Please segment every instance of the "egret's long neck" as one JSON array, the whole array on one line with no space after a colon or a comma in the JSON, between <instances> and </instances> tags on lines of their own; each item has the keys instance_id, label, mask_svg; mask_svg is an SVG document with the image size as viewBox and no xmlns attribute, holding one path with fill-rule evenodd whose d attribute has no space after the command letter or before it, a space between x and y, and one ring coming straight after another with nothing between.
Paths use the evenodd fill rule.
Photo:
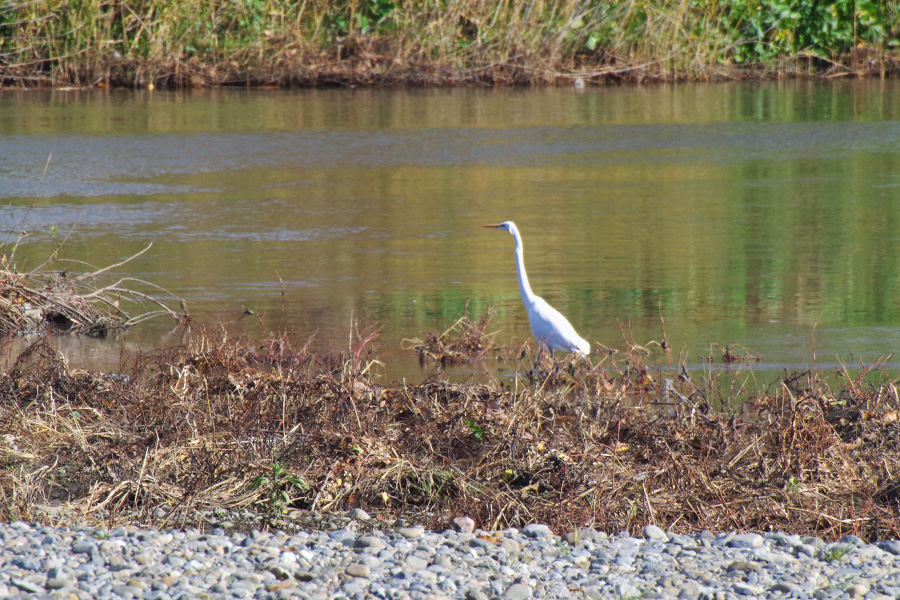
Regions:
<instances>
[{"instance_id":1,"label":"egret's long neck","mask_svg":"<svg viewBox=\"0 0 900 600\"><path fill-rule=\"evenodd\" d=\"M515 255L521 298L526 302L530 302L534 295L530 287L525 268L523 254L523 246L521 237L516 230L513 235L515 239Z\"/></svg>"}]
</instances>

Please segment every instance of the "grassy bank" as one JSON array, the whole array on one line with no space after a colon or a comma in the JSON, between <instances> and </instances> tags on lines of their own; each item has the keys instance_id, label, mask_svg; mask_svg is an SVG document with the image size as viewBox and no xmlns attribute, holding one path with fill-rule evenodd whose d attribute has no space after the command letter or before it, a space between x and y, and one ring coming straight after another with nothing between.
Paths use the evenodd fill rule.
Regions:
<instances>
[{"instance_id":1,"label":"grassy bank","mask_svg":"<svg viewBox=\"0 0 900 600\"><path fill-rule=\"evenodd\" d=\"M74 371L42 338L18 355L0 379L0 519L67 524L250 528L314 526L359 506L386 523L397 517L443 529L454 516L469 515L485 530L543 521L561 533L583 525L611 532L639 532L648 522L679 532L710 530L780 530L834 539L850 532L868 540L900 537L900 400L892 379L877 366L854 375L849 372L786 374L766 390L746 391L739 368L727 371L731 376L693 379L677 368L666 374L644 367L640 348L602 359L601 370L585 361L562 363L553 375L466 386L437 380L417 385L380 385L370 375L377 369L364 339L344 355L313 354L278 335L255 343L212 335L188 323L182 344L135 356L121 374ZM475 353L484 353L481 342L466 345Z\"/></svg>"},{"instance_id":2,"label":"grassy bank","mask_svg":"<svg viewBox=\"0 0 900 600\"><path fill-rule=\"evenodd\" d=\"M900 73L900 0L738 0L650 1L548 0L486 2L482 0L339 0L244 0L50 0L43 2L8 0L0 5L0 81L5 86L137 86L393 84L522 84L789 76L882 76Z\"/></svg>"}]
</instances>

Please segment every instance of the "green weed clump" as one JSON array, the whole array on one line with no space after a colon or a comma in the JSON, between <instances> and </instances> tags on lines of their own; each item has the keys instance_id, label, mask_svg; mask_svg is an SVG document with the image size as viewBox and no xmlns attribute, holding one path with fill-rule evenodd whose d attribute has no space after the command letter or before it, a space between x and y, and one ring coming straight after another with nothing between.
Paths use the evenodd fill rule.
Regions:
<instances>
[{"instance_id":1,"label":"green weed clump","mask_svg":"<svg viewBox=\"0 0 900 600\"><path fill-rule=\"evenodd\" d=\"M502 0L338 0L186 0L50 0L43 2L12 0L0 6L0 80L7 84L146 85L389 83L530 83L587 80L738 76L737 68L755 68L763 73L822 72L830 69L853 74L883 73L896 64L900 30L900 0L695 0L688 2L665 0Z\"/></svg>"}]
</instances>

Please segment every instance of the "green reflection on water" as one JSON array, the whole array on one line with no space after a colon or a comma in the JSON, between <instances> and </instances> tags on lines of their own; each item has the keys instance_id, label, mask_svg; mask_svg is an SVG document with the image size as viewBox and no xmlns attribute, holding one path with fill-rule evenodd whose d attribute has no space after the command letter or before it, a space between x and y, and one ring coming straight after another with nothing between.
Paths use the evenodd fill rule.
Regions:
<instances>
[{"instance_id":1,"label":"green reflection on water","mask_svg":"<svg viewBox=\"0 0 900 600\"><path fill-rule=\"evenodd\" d=\"M64 254L102 267L155 242L154 251L129 266L133 273L183 295L197 315L241 332L259 333L259 323L238 318L244 305L265 316L266 326L285 326L328 347L345 347L350 319L381 329L383 347L392 360L403 361L399 340L448 327L468 305L473 316L493 304L501 342L526 340L529 332L518 297L510 236L478 228L483 223L515 219L524 237L526 262L534 290L560 309L588 340L622 348L624 334L641 344L662 338L662 316L672 348L692 357L707 351L710 343L746 345L770 361L798 364L810 361L812 326L819 327L822 353L877 357L893 352L898 341L898 212L900 208L900 88L895 81L669 86L588 90L332 90L181 93L13 94L0 98L0 174L9 182L7 230L76 226ZM36 262L49 245L37 236L27 243ZM49 153L54 154L45 180L40 182Z\"/></svg>"}]
</instances>

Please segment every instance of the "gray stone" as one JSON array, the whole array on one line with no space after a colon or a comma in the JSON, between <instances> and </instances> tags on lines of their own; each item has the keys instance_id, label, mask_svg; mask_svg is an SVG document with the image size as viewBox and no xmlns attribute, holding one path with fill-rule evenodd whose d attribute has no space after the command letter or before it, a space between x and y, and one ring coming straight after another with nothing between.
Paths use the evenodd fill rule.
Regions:
<instances>
[{"instance_id":1,"label":"gray stone","mask_svg":"<svg viewBox=\"0 0 900 600\"><path fill-rule=\"evenodd\" d=\"M726 571L730 572L735 571L739 571L761 573L763 569L757 564L752 562L746 561L734 561L727 566Z\"/></svg>"},{"instance_id":2,"label":"gray stone","mask_svg":"<svg viewBox=\"0 0 900 600\"><path fill-rule=\"evenodd\" d=\"M370 515L364 510L360 508L354 508L347 512L347 515L349 518L354 519L361 521L367 521L371 520Z\"/></svg>"},{"instance_id":3,"label":"gray stone","mask_svg":"<svg viewBox=\"0 0 900 600\"><path fill-rule=\"evenodd\" d=\"M363 564L357 563L352 563L345 568L345 573L351 577L362 578L368 578L370 575L370 571L369 567Z\"/></svg>"},{"instance_id":4,"label":"gray stone","mask_svg":"<svg viewBox=\"0 0 900 600\"><path fill-rule=\"evenodd\" d=\"M595 529L588 527L583 527L567 533L563 535L563 540L567 543L573 546L584 541L590 541L592 542L606 539L606 533L597 532Z\"/></svg>"},{"instance_id":5,"label":"gray stone","mask_svg":"<svg viewBox=\"0 0 900 600\"><path fill-rule=\"evenodd\" d=\"M738 582L733 584L732 588L736 594L744 596L749 596L758 597L760 593L760 590L754 586L742 582Z\"/></svg>"},{"instance_id":6,"label":"gray stone","mask_svg":"<svg viewBox=\"0 0 900 600\"><path fill-rule=\"evenodd\" d=\"M413 570L421 570L427 568L430 562L426 559L416 555L408 555L405 560L406 565Z\"/></svg>"},{"instance_id":7,"label":"gray stone","mask_svg":"<svg viewBox=\"0 0 900 600\"><path fill-rule=\"evenodd\" d=\"M93 554L97 552L97 547L94 543L88 542L78 542L71 545L71 552L78 554Z\"/></svg>"},{"instance_id":8,"label":"gray stone","mask_svg":"<svg viewBox=\"0 0 900 600\"><path fill-rule=\"evenodd\" d=\"M510 538L505 538L500 542L500 547L504 550L509 554L517 554L521 551L521 546L518 541Z\"/></svg>"},{"instance_id":9,"label":"gray stone","mask_svg":"<svg viewBox=\"0 0 900 600\"><path fill-rule=\"evenodd\" d=\"M589 600L599 600L604 597L603 592L603 586L599 585L587 585L582 587L582 592L585 598Z\"/></svg>"},{"instance_id":10,"label":"gray stone","mask_svg":"<svg viewBox=\"0 0 900 600\"><path fill-rule=\"evenodd\" d=\"M44 591L43 587L25 579L19 578L11 578L10 583L14 586L25 592L32 593L39 593Z\"/></svg>"},{"instance_id":11,"label":"gray stone","mask_svg":"<svg viewBox=\"0 0 900 600\"><path fill-rule=\"evenodd\" d=\"M445 555L439 555L434 558L433 565L438 566L446 570L452 570L454 565L450 557Z\"/></svg>"},{"instance_id":12,"label":"gray stone","mask_svg":"<svg viewBox=\"0 0 900 600\"><path fill-rule=\"evenodd\" d=\"M781 581L769 587L769 591L780 592L786 594L794 594L800 591L801 587L796 584L791 582Z\"/></svg>"},{"instance_id":13,"label":"gray stone","mask_svg":"<svg viewBox=\"0 0 900 600\"><path fill-rule=\"evenodd\" d=\"M883 541L877 544L878 547L894 555L900 555L900 540L886 540L888 541Z\"/></svg>"},{"instance_id":14,"label":"gray stone","mask_svg":"<svg viewBox=\"0 0 900 600\"><path fill-rule=\"evenodd\" d=\"M475 524L474 520L466 516L459 516L451 520L451 525L454 530L463 533L472 533L475 528Z\"/></svg>"},{"instance_id":15,"label":"gray stone","mask_svg":"<svg viewBox=\"0 0 900 600\"><path fill-rule=\"evenodd\" d=\"M649 524L644 527L643 534L643 538L650 540L658 540L667 541L668 537L666 533L661 529L657 525Z\"/></svg>"},{"instance_id":16,"label":"gray stone","mask_svg":"<svg viewBox=\"0 0 900 600\"><path fill-rule=\"evenodd\" d=\"M125 585L117 585L112 587L113 593L123 598L143 598L144 590L137 587Z\"/></svg>"},{"instance_id":17,"label":"gray stone","mask_svg":"<svg viewBox=\"0 0 900 600\"><path fill-rule=\"evenodd\" d=\"M726 546L733 548L755 548L763 545L764 539L760 534L753 533L736 534L726 542Z\"/></svg>"},{"instance_id":18,"label":"gray stone","mask_svg":"<svg viewBox=\"0 0 900 600\"><path fill-rule=\"evenodd\" d=\"M42 571L41 562L33 558L25 557L15 557L11 562L12 566L31 571Z\"/></svg>"},{"instance_id":19,"label":"gray stone","mask_svg":"<svg viewBox=\"0 0 900 600\"><path fill-rule=\"evenodd\" d=\"M402 527L397 530L400 535L405 538L410 539L421 537L424 533L424 529L419 527Z\"/></svg>"},{"instance_id":20,"label":"gray stone","mask_svg":"<svg viewBox=\"0 0 900 600\"><path fill-rule=\"evenodd\" d=\"M503 597L509 600L525 600L533 597L533 591L531 587L524 583L513 583L507 587L503 594Z\"/></svg>"},{"instance_id":21,"label":"gray stone","mask_svg":"<svg viewBox=\"0 0 900 600\"><path fill-rule=\"evenodd\" d=\"M385 541L376 536L367 535L357 538L353 542L353 547L359 549L370 549L379 550L386 547Z\"/></svg>"},{"instance_id":22,"label":"gray stone","mask_svg":"<svg viewBox=\"0 0 900 600\"><path fill-rule=\"evenodd\" d=\"M339 529L334 531L329 534L329 538L337 542L346 542L349 540L353 540L356 538L356 534L348 529Z\"/></svg>"},{"instance_id":23,"label":"gray stone","mask_svg":"<svg viewBox=\"0 0 900 600\"><path fill-rule=\"evenodd\" d=\"M865 546L866 544L864 540L855 535L848 534L843 536L838 542L842 544L850 544L857 547Z\"/></svg>"},{"instance_id":24,"label":"gray stone","mask_svg":"<svg viewBox=\"0 0 900 600\"><path fill-rule=\"evenodd\" d=\"M60 589L68 587L74 587L76 583L74 580L68 578L62 577L56 577L52 578L48 578L45 582L44 587L51 590Z\"/></svg>"},{"instance_id":25,"label":"gray stone","mask_svg":"<svg viewBox=\"0 0 900 600\"><path fill-rule=\"evenodd\" d=\"M636 598L642 595L639 589L630 583L621 582L615 584L614 587L615 592L619 597L626 598Z\"/></svg>"},{"instance_id":26,"label":"gray stone","mask_svg":"<svg viewBox=\"0 0 900 600\"><path fill-rule=\"evenodd\" d=\"M547 525L539 524L529 524L522 528L522 534L528 537L538 539L551 539L554 535L552 531Z\"/></svg>"},{"instance_id":27,"label":"gray stone","mask_svg":"<svg viewBox=\"0 0 900 600\"><path fill-rule=\"evenodd\" d=\"M495 546L495 543L487 540L480 537L475 537L470 539L468 543L471 547L480 548L491 548Z\"/></svg>"}]
</instances>

